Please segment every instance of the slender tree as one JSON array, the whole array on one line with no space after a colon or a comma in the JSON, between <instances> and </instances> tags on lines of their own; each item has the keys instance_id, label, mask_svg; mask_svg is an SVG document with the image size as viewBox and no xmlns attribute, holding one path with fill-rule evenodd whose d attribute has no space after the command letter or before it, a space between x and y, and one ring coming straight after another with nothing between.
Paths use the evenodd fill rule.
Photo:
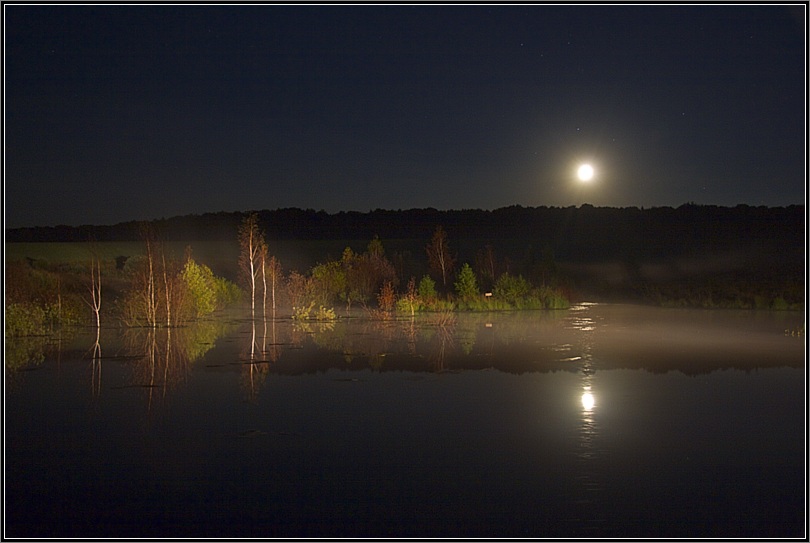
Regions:
<instances>
[{"instance_id":1,"label":"slender tree","mask_svg":"<svg viewBox=\"0 0 810 543\"><path fill-rule=\"evenodd\" d=\"M426 250L429 262L430 269L436 273L442 280L442 284L446 289L448 279L454 268L455 261L450 252L449 245L447 241L447 235L441 225L436 227L430 243L426 246Z\"/></svg>"},{"instance_id":2,"label":"slender tree","mask_svg":"<svg viewBox=\"0 0 810 543\"><path fill-rule=\"evenodd\" d=\"M257 213L253 212L244 218L239 230L239 241L241 250L240 255L240 264L243 274L251 293L251 308L252 314L255 314L256 282L259 265L259 257L263 243L264 245L263 236L259 230Z\"/></svg>"},{"instance_id":3,"label":"slender tree","mask_svg":"<svg viewBox=\"0 0 810 543\"><path fill-rule=\"evenodd\" d=\"M172 296L173 280L170 281L165 254L165 248L161 245L161 255L162 271L164 286L166 313L166 326L171 328L172 322Z\"/></svg>"},{"instance_id":4,"label":"slender tree","mask_svg":"<svg viewBox=\"0 0 810 543\"><path fill-rule=\"evenodd\" d=\"M266 241L262 238L260 244L258 258L262 281L262 316L266 321L266 312L267 296L268 292L267 283L268 249Z\"/></svg>"},{"instance_id":5,"label":"slender tree","mask_svg":"<svg viewBox=\"0 0 810 543\"><path fill-rule=\"evenodd\" d=\"M407 286L407 290L402 298L410 309L411 317L415 317L415 309L419 302L419 297L416 285L416 280L414 276L412 276L409 281Z\"/></svg>"},{"instance_id":6,"label":"slender tree","mask_svg":"<svg viewBox=\"0 0 810 543\"><path fill-rule=\"evenodd\" d=\"M267 271L270 279L271 289L271 300L272 310L275 315L276 309L276 289L278 282L282 280L282 270L280 262L275 256L271 256L268 262Z\"/></svg>"},{"instance_id":7,"label":"slender tree","mask_svg":"<svg viewBox=\"0 0 810 543\"><path fill-rule=\"evenodd\" d=\"M143 295L145 299L146 323L151 327L157 327L157 301L156 297L155 264L155 247L156 241L154 231L150 224L145 222L141 224L141 235L144 240L146 247L146 256L147 260L144 281L144 287Z\"/></svg>"},{"instance_id":8,"label":"slender tree","mask_svg":"<svg viewBox=\"0 0 810 543\"><path fill-rule=\"evenodd\" d=\"M95 250L91 248L90 273L90 283L89 288L91 296L88 302L94 314L97 328L100 328L100 312L102 296L101 262Z\"/></svg>"}]
</instances>

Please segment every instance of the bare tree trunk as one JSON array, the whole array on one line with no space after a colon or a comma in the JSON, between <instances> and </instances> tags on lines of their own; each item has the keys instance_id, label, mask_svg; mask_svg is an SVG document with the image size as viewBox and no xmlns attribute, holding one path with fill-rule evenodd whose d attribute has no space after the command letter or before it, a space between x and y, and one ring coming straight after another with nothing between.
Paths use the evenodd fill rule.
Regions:
<instances>
[{"instance_id":1,"label":"bare tree trunk","mask_svg":"<svg viewBox=\"0 0 810 543\"><path fill-rule=\"evenodd\" d=\"M251 299L251 305L252 317L255 313L255 268L253 254L253 240L251 236L249 251L251 255L249 264L250 272Z\"/></svg>"},{"instance_id":2,"label":"bare tree trunk","mask_svg":"<svg viewBox=\"0 0 810 543\"><path fill-rule=\"evenodd\" d=\"M93 278L93 308L96 318L96 324L97 328L100 328L100 319L101 297L101 276L100 262L97 264L98 276Z\"/></svg>"},{"instance_id":3,"label":"bare tree trunk","mask_svg":"<svg viewBox=\"0 0 810 543\"><path fill-rule=\"evenodd\" d=\"M101 276L101 264L100 259L94 251L91 258L90 267L90 275L91 283L89 287L91 298L88 303L90 306L95 316L97 329L100 327L100 315L102 287ZM61 294L59 297L60 314L61 312Z\"/></svg>"},{"instance_id":4,"label":"bare tree trunk","mask_svg":"<svg viewBox=\"0 0 810 543\"><path fill-rule=\"evenodd\" d=\"M261 254L261 266L263 289L263 302L262 306L263 312L263 319L266 320L266 311L267 291L266 268L267 267L266 260L266 249Z\"/></svg>"},{"instance_id":5,"label":"bare tree trunk","mask_svg":"<svg viewBox=\"0 0 810 543\"><path fill-rule=\"evenodd\" d=\"M147 252L148 268L146 301L147 303L147 322L150 327L156 327L157 323L156 291L154 273L154 260L153 249L151 240L148 237L146 240Z\"/></svg>"},{"instance_id":6,"label":"bare tree trunk","mask_svg":"<svg viewBox=\"0 0 810 543\"><path fill-rule=\"evenodd\" d=\"M167 327L171 327L171 289L168 278L167 268L165 256L165 252L162 248L161 252L163 273L165 296L166 309Z\"/></svg>"},{"instance_id":7,"label":"bare tree trunk","mask_svg":"<svg viewBox=\"0 0 810 543\"><path fill-rule=\"evenodd\" d=\"M100 327L97 327L97 333L94 345L93 344L92 365L92 385L93 395L97 397L100 395L101 385L101 361L102 353L100 343Z\"/></svg>"}]
</instances>

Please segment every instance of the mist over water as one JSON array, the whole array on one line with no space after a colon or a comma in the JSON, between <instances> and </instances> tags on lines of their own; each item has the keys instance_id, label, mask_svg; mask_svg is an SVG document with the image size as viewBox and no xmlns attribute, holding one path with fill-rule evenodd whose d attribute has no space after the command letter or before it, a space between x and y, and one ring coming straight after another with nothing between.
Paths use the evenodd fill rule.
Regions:
<instances>
[{"instance_id":1,"label":"mist over water","mask_svg":"<svg viewBox=\"0 0 810 543\"><path fill-rule=\"evenodd\" d=\"M6 536L195 537L776 537L805 535L805 340L794 333L804 326L804 314L789 312L671 310L629 305L581 304L564 311L435 314L381 321L356 312L329 323L295 323L287 318L249 320L244 314L223 315L194 327L156 331L103 328L98 336L102 357L94 358L95 330L60 343L6 345ZM9 363L13 348L26 353Z\"/></svg>"}]
</instances>

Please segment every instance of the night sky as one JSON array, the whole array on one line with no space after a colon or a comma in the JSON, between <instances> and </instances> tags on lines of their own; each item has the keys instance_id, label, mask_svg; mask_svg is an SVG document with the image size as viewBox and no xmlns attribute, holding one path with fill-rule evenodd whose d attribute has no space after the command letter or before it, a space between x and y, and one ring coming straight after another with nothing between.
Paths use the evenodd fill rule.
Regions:
<instances>
[{"instance_id":1,"label":"night sky","mask_svg":"<svg viewBox=\"0 0 810 543\"><path fill-rule=\"evenodd\" d=\"M434 207L440 209L493 209L505 206L678 206L685 203L783 206L806 201L806 6L553 6L541 5L491 6L212 6L26 6L5 4L4 9L5 227L100 224L209 212L296 207L334 212ZM577 181L575 170L585 161L597 172L590 184Z\"/></svg>"}]
</instances>

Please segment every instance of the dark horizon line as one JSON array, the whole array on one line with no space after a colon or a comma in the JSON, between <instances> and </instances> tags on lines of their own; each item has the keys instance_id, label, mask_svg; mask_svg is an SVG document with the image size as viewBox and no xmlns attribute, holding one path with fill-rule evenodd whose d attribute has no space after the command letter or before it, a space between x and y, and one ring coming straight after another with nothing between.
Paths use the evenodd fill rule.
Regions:
<instances>
[{"instance_id":1,"label":"dark horizon line","mask_svg":"<svg viewBox=\"0 0 810 543\"><path fill-rule=\"evenodd\" d=\"M135 223L147 223L173 220L192 217L200 217L208 215L231 215L293 210L309 212L331 216L338 216L344 214L354 214L365 215L382 212L396 213L422 211L446 213L475 211L493 213L498 211L517 208L522 209L580 209L585 208L623 210L634 210L679 209L685 207L691 207L729 209L740 207L775 209L784 209L794 207L805 207L805 202L782 205L772 205L739 203L735 205L700 204L690 200L677 206L666 205L640 206L633 205L623 206L595 205L585 202L579 205L573 204L566 206L551 206L545 205L527 206L520 204L513 204L490 209L480 208L438 208L434 207L390 208L376 208L365 211L351 210L342 210L334 212L327 212L322 208L316 211L315 208L290 206L285 207L239 210L228 211L224 210L181 214L168 217L160 217L123 220L115 223L98 223L38 225L10 227L4 226L4 232L10 232L34 229L65 228L112 227Z\"/></svg>"}]
</instances>

